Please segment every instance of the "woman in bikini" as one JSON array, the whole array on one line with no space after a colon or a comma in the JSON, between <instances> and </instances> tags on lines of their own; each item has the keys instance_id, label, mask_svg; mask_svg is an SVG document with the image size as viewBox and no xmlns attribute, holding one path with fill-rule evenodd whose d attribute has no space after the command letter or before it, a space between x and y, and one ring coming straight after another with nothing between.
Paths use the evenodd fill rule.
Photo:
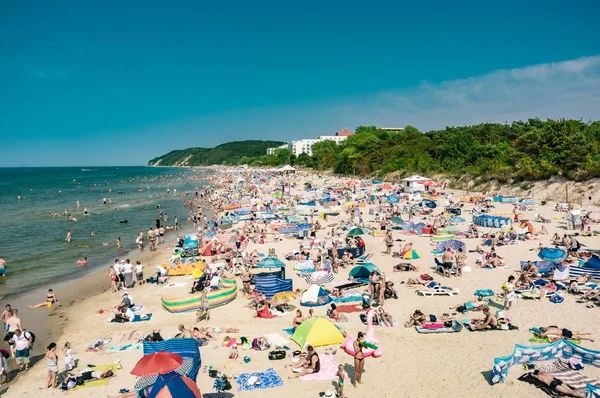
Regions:
<instances>
[{"instance_id":1,"label":"woman in bikini","mask_svg":"<svg viewBox=\"0 0 600 398\"><path fill-rule=\"evenodd\" d=\"M364 340L364 336L363 332L358 332L357 338L353 344L355 353L354 358L354 377L353 384L356 388L358 383L362 384L361 378L364 366L364 360L365 358L362 349L363 348L361 344Z\"/></svg>"},{"instance_id":2,"label":"woman in bikini","mask_svg":"<svg viewBox=\"0 0 600 398\"><path fill-rule=\"evenodd\" d=\"M52 289L49 289L47 294L47 298L46 302L44 302L37 304L33 306L29 306L30 309L35 309L43 307L47 307L50 308L54 303L58 303L58 300L55 294Z\"/></svg>"},{"instance_id":3,"label":"woman in bikini","mask_svg":"<svg viewBox=\"0 0 600 398\"><path fill-rule=\"evenodd\" d=\"M242 271L241 277L243 284L243 293L245 298L247 298L250 293L251 276L246 266Z\"/></svg>"},{"instance_id":4,"label":"woman in bikini","mask_svg":"<svg viewBox=\"0 0 600 398\"><path fill-rule=\"evenodd\" d=\"M296 315L292 323L292 327L295 332L296 328L300 326L304 320L301 310L298 309L296 312Z\"/></svg>"}]
</instances>

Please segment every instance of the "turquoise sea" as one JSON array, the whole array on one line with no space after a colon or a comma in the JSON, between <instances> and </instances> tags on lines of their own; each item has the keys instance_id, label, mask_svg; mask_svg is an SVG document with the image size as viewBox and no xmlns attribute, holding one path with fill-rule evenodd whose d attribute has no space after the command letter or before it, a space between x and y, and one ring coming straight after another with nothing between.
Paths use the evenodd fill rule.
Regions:
<instances>
[{"instance_id":1,"label":"turquoise sea","mask_svg":"<svg viewBox=\"0 0 600 398\"><path fill-rule=\"evenodd\" d=\"M76 265L77 260L85 257L89 259L88 269L99 266L116 257L123 257L136 248L135 241L138 231L147 232L150 227L154 227L159 211L157 204L168 216L168 223L172 225L174 216L178 216L180 227L186 226L189 209L183 206L186 191L193 197L195 188L203 185L202 171L189 169L162 167L74 167L70 168L0 168L0 254L8 263L7 278L0 278L0 297L74 276L85 271ZM64 213L66 208L77 221L73 223ZM72 234L71 243L64 242L68 229ZM121 249L117 248L116 240L120 236L122 243ZM60 216L53 216L52 212L58 212ZM89 214L84 216L86 206ZM105 197L108 204L103 205ZM95 238L90 235L95 231Z\"/></svg>"}]
</instances>

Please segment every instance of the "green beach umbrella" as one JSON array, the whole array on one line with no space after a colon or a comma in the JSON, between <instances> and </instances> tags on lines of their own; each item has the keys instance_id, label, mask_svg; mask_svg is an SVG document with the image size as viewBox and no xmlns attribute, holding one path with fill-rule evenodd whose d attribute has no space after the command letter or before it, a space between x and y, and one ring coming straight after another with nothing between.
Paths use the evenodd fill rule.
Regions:
<instances>
[{"instance_id":1,"label":"green beach umbrella","mask_svg":"<svg viewBox=\"0 0 600 398\"><path fill-rule=\"evenodd\" d=\"M356 227L349 231L347 235L349 237L363 235L372 233L370 228L362 227Z\"/></svg>"},{"instance_id":2,"label":"green beach umbrella","mask_svg":"<svg viewBox=\"0 0 600 398\"><path fill-rule=\"evenodd\" d=\"M399 217L391 217L390 220L392 223L402 225L404 224L404 220L403 220Z\"/></svg>"}]
</instances>

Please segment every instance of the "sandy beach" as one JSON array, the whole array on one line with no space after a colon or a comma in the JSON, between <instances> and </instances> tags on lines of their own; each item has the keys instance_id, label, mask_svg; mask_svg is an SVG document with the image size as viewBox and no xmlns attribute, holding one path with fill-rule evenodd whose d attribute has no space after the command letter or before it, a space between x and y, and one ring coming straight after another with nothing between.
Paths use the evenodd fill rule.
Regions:
<instances>
[{"instance_id":1,"label":"sandy beach","mask_svg":"<svg viewBox=\"0 0 600 398\"><path fill-rule=\"evenodd\" d=\"M549 246L551 235L570 233L566 228L566 213L554 211L555 201L542 205L536 200L535 211L521 211L521 217L530 220L538 213L551 220L546 226L549 235L534 235L533 239L496 247L497 254L505 260L506 268L483 269L476 266L477 253L468 253L467 264L472 269L461 277L444 278L436 272L430 237L409 235L400 230L393 230L394 251L399 251L409 241L422 256L409 262L421 269L417 272L392 272L393 265L408 261L387 255L383 236L362 235L371 261L393 282L399 298L386 300L384 307L397 321L396 327L376 326L375 332L383 350L381 358L366 357L362 384L355 388L351 385L353 358L337 345L334 360L343 365L348 375L344 393L347 397L545 397L545 393L531 385L516 379L525 372L518 366L511 367L506 383L490 385L493 358L510 354L516 344L529 344L532 335L528 328L551 325L589 332L594 340L600 339L600 324L597 320L598 307L591 308L576 302L577 296L565 292L563 303L556 304L549 301L519 299L505 315L519 330L472 332L464 329L459 333L419 334L415 329L402 326L416 309L428 314L456 313L452 308L473 300L476 289L490 289L499 294L509 275L518 276L519 260L537 260L538 245ZM105 385L84 388L68 393L74 397L117 396L121 389L132 390L137 378L129 373L143 355L142 349L110 353L108 349L97 352L85 352L88 345L96 339L111 338L110 344L127 344L117 340L127 332L142 331L144 335L157 329L165 339L175 336L179 324L194 327L196 312L172 314L162 308L160 297L187 297L193 281L191 276L171 277L165 286L147 284L129 289L137 304L145 306L141 314L154 314L150 322L116 324L107 322L107 317L121 300L121 293L111 293L107 270L101 270L82 280L59 289L60 307L35 310L50 313L40 343L51 339L57 343L61 377L64 373L62 346L69 341L80 369L89 364L99 365L120 362L123 368ZM282 330L292 326L295 308L300 308L306 316L309 308L301 306L299 296L285 315L272 319L254 318L255 311L246 307L248 302L241 294L241 280L237 277L239 290L235 301L213 310L209 321L201 321L197 326L228 327L241 329L237 334L218 334L217 339L200 348L203 368L210 366L230 376L273 368L283 381L283 387L237 392L238 384L232 379L233 390L219 395L213 391L213 378L202 368L196 382L204 397L278 397L284 394L290 397L318 397L320 392L335 391L335 380L287 380L292 371L283 367L291 360L270 361L268 351L242 350L236 361L228 359L230 349L221 344L225 336L245 336L250 339L267 334L277 333L286 340L290 337ZM2 387L5 397L18 397L36 394L46 397L64 396L64 392L45 388L47 371L43 357L33 368ZM274 243L274 234L269 234L265 244L250 243L245 251L265 253L272 248L286 265L286 277L293 279L293 288L305 290L310 285L294 271L294 261L283 260L283 255L297 250L300 240L290 237ZM432 275L437 282L460 291L456 296L422 297L402 282L425 273ZM330 177L326 180L306 172L284 178L294 183L289 196L304 193L304 183L311 183L313 188L344 183L348 178ZM145 252L137 257L145 266L145 276L151 276L156 265L168 262L175 235L171 234L155 253ZM349 313L349 322L337 324L351 336L366 330L357 313ZM377 229L379 225L369 210L371 206L361 207L365 226ZM259 187L261 197L269 196L282 178L277 177ZM578 239L586 248L599 249L598 236ZM494 202L494 213L512 213L513 204ZM465 204L462 215L468 221L457 226L466 231L474 204ZM320 221L324 226L346 220L349 216L342 212L339 216ZM482 238L463 239L470 251L481 245ZM482 319L481 312L454 315L459 322L465 318ZM586 365L583 374L600 378L600 369ZM336 281L346 280L350 269L346 267L334 276ZM600 351L600 342L584 342L581 346ZM325 316L328 306L314 307L315 316ZM445 198L440 197L433 214L441 214ZM317 230L317 238L324 240L329 228ZM293 341L287 341L290 352L299 348ZM326 347L317 347L317 353L324 355ZM8 368L15 369L14 359L10 358ZM454 191L453 198L460 198L463 192ZM501 304L490 303L494 312ZM251 357L249 364L242 361L245 356ZM531 222L538 230L543 224ZM592 224L592 230L599 230L598 224ZM422 217L417 215L412 221L420 221ZM586 205L587 210L600 211ZM479 227L484 233L491 229ZM21 313L29 311L22 306ZM24 322L29 320L23 313Z\"/></svg>"}]
</instances>

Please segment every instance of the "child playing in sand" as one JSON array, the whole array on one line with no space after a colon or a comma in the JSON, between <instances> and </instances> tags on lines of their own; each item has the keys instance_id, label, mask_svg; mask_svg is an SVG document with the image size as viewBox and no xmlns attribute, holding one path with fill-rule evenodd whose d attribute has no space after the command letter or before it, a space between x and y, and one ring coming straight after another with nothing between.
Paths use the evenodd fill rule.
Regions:
<instances>
[{"instance_id":1,"label":"child playing in sand","mask_svg":"<svg viewBox=\"0 0 600 398\"><path fill-rule=\"evenodd\" d=\"M75 365L75 362L71 347L71 344L67 341L64 346L64 355L65 371L69 371L73 369Z\"/></svg>"},{"instance_id":2,"label":"child playing in sand","mask_svg":"<svg viewBox=\"0 0 600 398\"><path fill-rule=\"evenodd\" d=\"M344 386L345 374L343 365L340 364L338 367L338 372L335 374L338 376L337 395L340 398L344 398L343 391Z\"/></svg>"},{"instance_id":3,"label":"child playing in sand","mask_svg":"<svg viewBox=\"0 0 600 398\"><path fill-rule=\"evenodd\" d=\"M237 344L233 344L232 347L232 349L230 353L229 358L233 360L237 360L238 356Z\"/></svg>"}]
</instances>

